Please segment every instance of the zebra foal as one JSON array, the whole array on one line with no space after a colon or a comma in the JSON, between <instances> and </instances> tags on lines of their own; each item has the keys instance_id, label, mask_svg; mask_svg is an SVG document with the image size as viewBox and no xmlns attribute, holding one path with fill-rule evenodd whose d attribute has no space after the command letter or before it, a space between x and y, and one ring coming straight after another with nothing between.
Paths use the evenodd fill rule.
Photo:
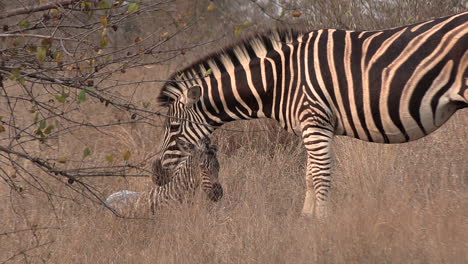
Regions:
<instances>
[{"instance_id":1,"label":"zebra foal","mask_svg":"<svg viewBox=\"0 0 468 264\"><path fill-rule=\"evenodd\" d=\"M177 141L178 147L183 152L183 157L174 169L169 171L162 169L159 159L153 165L153 172L152 179L156 186L151 189L148 199L151 206L151 210L154 214L157 208L162 207L174 202L186 202L192 199L198 186L206 193L209 199L216 202L223 197L223 190L222 186L219 182L219 173L220 167L217 155L217 147L210 144L210 140L206 138L195 144L188 143L183 141Z\"/></svg>"},{"instance_id":2,"label":"zebra foal","mask_svg":"<svg viewBox=\"0 0 468 264\"><path fill-rule=\"evenodd\" d=\"M184 142L179 142L179 146L184 154L183 160L178 164L174 170L169 171L161 169L160 160L154 161L152 179L155 184L149 191L139 192L124 190L111 194L105 201L106 205L113 209L118 213L124 216L129 216L140 215L142 210L149 208L154 215L157 209L175 203L187 202L192 199L197 188L201 185L201 189L205 192L210 200L215 202L220 200L223 195L223 189L218 179L220 167L217 155L217 147L214 145L210 145L210 140L206 139L200 142L200 144L194 145ZM167 181L164 185L160 185L163 178Z\"/></svg>"},{"instance_id":3,"label":"zebra foal","mask_svg":"<svg viewBox=\"0 0 468 264\"><path fill-rule=\"evenodd\" d=\"M334 135L343 135L371 142L390 144L408 142L428 135L446 122L457 110L468 107L468 12L449 16L391 29L372 31L349 31L333 29L325 29L308 32L274 31L257 35L212 54L173 74L164 85L158 100L168 108L162 147L161 166L166 169L174 168L183 155L176 141L181 140L194 144L207 137L217 128L230 121L260 118L269 118L275 120L285 129L302 137L307 156L305 201L302 211L306 216L316 213L318 217L325 216L331 180L331 142Z\"/></svg>"}]
</instances>

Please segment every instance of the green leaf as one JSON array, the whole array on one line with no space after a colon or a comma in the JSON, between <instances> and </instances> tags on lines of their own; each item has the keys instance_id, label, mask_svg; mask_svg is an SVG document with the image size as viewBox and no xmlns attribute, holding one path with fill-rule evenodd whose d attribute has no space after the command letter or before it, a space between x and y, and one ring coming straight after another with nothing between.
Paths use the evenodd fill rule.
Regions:
<instances>
[{"instance_id":1,"label":"green leaf","mask_svg":"<svg viewBox=\"0 0 468 264\"><path fill-rule=\"evenodd\" d=\"M59 95L55 95L55 99L61 103L65 103L67 98L69 97L69 93L65 93L63 90L62 93Z\"/></svg>"},{"instance_id":2,"label":"green leaf","mask_svg":"<svg viewBox=\"0 0 468 264\"><path fill-rule=\"evenodd\" d=\"M42 129L46 128L46 120L41 120L40 122L39 129L44 130Z\"/></svg>"},{"instance_id":3,"label":"green leaf","mask_svg":"<svg viewBox=\"0 0 468 264\"><path fill-rule=\"evenodd\" d=\"M55 127L53 126L55 125L49 125L44 131L44 132L46 135L50 134Z\"/></svg>"},{"instance_id":4,"label":"green leaf","mask_svg":"<svg viewBox=\"0 0 468 264\"><path fill-rule=\"evenodd\" d=\"M25 81L25 78L21 76L22 77L20 77L16 80L22 85L24 85Z\"/></svg>"},{"instance_id":5,"label":"green leaf","mask_svg":"<svg viewBox=\"0 0 468 264\"><path fill-rule=\"evenodd\" d=\"M142 104L145 109L146 109L150 106L150 102L143 102Z\"/></svg>"},{"instance_id":6,"label":"green leaf","mask_svg":"<svg viewBox=\"0 0 468 264\"><path fill-rule=\"evenodd\" d=\"M52 44L52 39L50 38L45 38L47 39L42 39L41 42L41 44L43 47L50 48Z\"/></svg>"},{"instance_id":7,"label":"green leaf","mask_svg":"<svg viewBox=\"0 0 468 264\"><path fill-rule=\"evenodd\" d=\"M109 3L107 2L109 1L102 0L98 3L98 7L105 9L109 9L111 7Z\"/></svg>"},{"instance_id":8,"label":"green leaf","mask_svg":"<svg viewBox=\"0 0 468 264\"><path fill-rule=\"evenodd\" d=\"M11 73L10 79L13 80L17 80L21 75L20 70L18 69L12 69L10 73Z\"/></svg>"},{"instance_id":9,"label":"green leaf","mask_svg":"<svg viewBox=\"0 0 468 264\"><path fill-rule=\"evenodd\" d=\"M139 3L131 3L128 8L127 12L130 14L135 12L139 9L140 5Z\"/></svg>"},{"instance_id":10,"label":"green leaf","mask_svg":"<svg viewBox=\"0 0 468 264\"><path fill-rule=\"evenodd\" d=\"M47 48L45 47L37 47L36 52L36 57L38 61L42 63L45 60L47 52Z\"/></svg>"},{"instance_id":11,"label":"green leaf","mask_svg":"<svg viewBox=\"0 0 468 264\"><path fill-rule=\"evenodd\" d=\"M38 120L39 116L39 112L36 112L35 116L34 116L33 121L35 124Z\"/></svg>"},{"instance_id":12,"label":"green leaf","mask_svg":"<svg viewBox=\"0 0 468 264\"><path fill-rule=\"evenodd\" d=\"M63 103L65 102L66 98L64 96L60 95L55 95L55 98L58 102Z\"/></svg>"},{"instance_id":13,"label":"green leaf","mask_svg":"<svg viewBox=\"0 0 468 264\"><path fill-rule=\"evenodd\" d=\"M86 91L87 90L83 89L79 92L78 97L78 102L81 103L85 102L87 98L86 97Z\"/></svg>"},{"instance_id":14,"label":"green leaf","mask_svg":"<svg viewBox=\"0 0 468 264\"><path fill-rule=\"evenodd\" d=\"M10 80L17 81L21 84L24 85L25 79L21 74L20 70L18 69L12 69L10 73L11 73L11 76L9 78Z\"/></svg>"},{"instance_id":15,"label":"green leaf","mask_svg":"<svg viewBox=\"0 0 468 264\"><path fill-rule=\"evenodd\" d=\"M65 164L67 162L67 158L63 157L62 157L57 160L57 161L62 164Z\"/></svg>"},{"instance_id":16,"label":"green leaf","mask_svg":"<svg viewBox=\"0 0 468 264\"><path fill-rule=\"evenodd\" d=\"M96 88L92 86L89 86L84 88L86 91L96 91Z\"/></svg>"},{"instance_id":17,"label":"green leaf","mask_svg":"<svg viewBox=\"0 0 468 264\"><path fill-rule=\"evenodd\" d=\"M212 74L212 72L213 72L211 68L209 69L205 72L205 76L210 76L208 75Z\"/></svg>"},{"instance_id":18,"label":"green leaf","mask_svg":"<svg viewBox=\"0 0 468 264\"><path fill-rule=\"evenodd\" d=\"M103 36L101 39L100 43L100 47L102 48L106 48L104 47L108 46L109 42L109 38L108 40L107 36Z\"/></svg>"},{"instance_id":19,"label":"green leaf","mask_svg":"<svg viewBox=\"0 0 468 264\"><path fill-rule=\"evenodd\" d=\"M86 147L83 152L83 158L84 158L91 155L92 153L91 149L88 147Z\"/></svg>"},{"instance_id":20,"label":"green leaf","mask_svg":"<svg viewBox=\"0 0 468 264\"><path fill-rule=\"evenodd\" d=\"M85 1L81 3L81 9L83 9L83 11L89 11L92 7L92 5L90 1Z\"/></svg>"},{"instance_id":21,"label":"green leaf","mask_svg":"<svg viewBox=\"0 0 468 264\"><path fill-rule=\"evenodd\" d=\"M240 35L242 31L242 27L238 26L237 26L234 31L234 34L236 37Z\"/></svg>"},{"instance_id":22,"label":"green leaf","mask_svg":"<svg viewBox=\"0 0 468 264\"><path fill-rule=\"evenodd\" d=\"M126 150L121 154L123 155L123 159L126 161L128 161L130 159L131 155L130 151Z\"/></svg>"},{"instance_id":23,"label":"green leaf","mask_svg":"<svg viewBox=\"0 0 468 264\"><path fill-rule=\"evenodd\" d=\"M19 24L18 24L21 29L29 28L30 26L30 22L28 20L24 19L20 21Z\"/></svg>"},{"instance_id":24,"label":"green leaf","mask_svg":"<svg viewBox=\"0 0 468 264\"><path fill-rule=\"evenodd\" d=\"M114 161L114 157L111 153L111 155L108 155L104 158L110 163L112 163Z\"/></svg>"}]
</instances>

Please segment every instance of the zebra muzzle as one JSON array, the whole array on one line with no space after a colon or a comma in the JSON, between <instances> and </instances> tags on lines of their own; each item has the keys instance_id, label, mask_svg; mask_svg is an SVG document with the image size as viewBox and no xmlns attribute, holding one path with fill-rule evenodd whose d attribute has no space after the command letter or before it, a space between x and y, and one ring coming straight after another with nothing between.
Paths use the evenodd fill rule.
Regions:
<instances>
[{"instance_id":1,"label":"zebra muzzle","mask_svg":"<svg viewBox=\"0 0 468 264\"><path fill-rule=\"evenodd\" d=\"M219 183L214 183L211 189L207 194L210 200L216 202L220 200L223 196L223 188L221 184Z\"/></svg>"}]
</instances>

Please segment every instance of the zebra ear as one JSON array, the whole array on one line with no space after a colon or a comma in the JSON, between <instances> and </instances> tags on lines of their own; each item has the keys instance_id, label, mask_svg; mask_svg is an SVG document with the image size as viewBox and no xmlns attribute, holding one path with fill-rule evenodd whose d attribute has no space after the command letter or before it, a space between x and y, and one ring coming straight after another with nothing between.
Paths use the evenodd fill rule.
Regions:
<instances>
[{"instance_id":1,"label":"zebra ear","mask_svg":"<svg viewBox=\"0 0 468 264\"><path fill-rule=\"evenodd\" d=\"M209 148L210 151L214 153L217 153L218 151L218 147L215 145L210 145Z\"/></svg>"},{"instance_id":2,"label":"zebra ear","mask_svg":"<svg viewBox=\"0 0 468 264\"><path fill-rule=\"evenodd\" d=\"M188 89L187 94L186 106L191 106L196 103L200 99L201 95L201 87L198 85L196 85Z\"/></svg>"}]
</instances>

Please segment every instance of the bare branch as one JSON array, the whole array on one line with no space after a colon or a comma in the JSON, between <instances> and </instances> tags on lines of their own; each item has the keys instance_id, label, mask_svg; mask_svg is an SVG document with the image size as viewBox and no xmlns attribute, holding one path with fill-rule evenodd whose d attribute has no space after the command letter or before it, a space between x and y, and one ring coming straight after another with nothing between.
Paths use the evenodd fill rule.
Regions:
<instances>
[{"instance_id":1,"label":"bare branch","mask_svg":"<svg viewBox=\"0 0 468 264\"><path fill-rule=\"evenodd\" d=\"M69 41L73 41L78 42L78 40L67 38L63 38L48 36L44 35L32 34L8 34L0 33L0 38L9 38L13 37L30 38L48 39L52 40Z\"/></svg>"},{"instance_id":2,"label":"bare branch","mask_svg":"<svg viewBox=\"0 0 468 264\"><path fill-rule=\"evenodd\" d=\"M50 3L46 3L41 5L29 7L20 8L8 11L2 15L0 15L0 19L2 19L18 15L24 14L28 14L32 13L51 9L66 5L73 4L78 2L81 0L64 0L62 1L54 2Z\"/></svg>"}]
</instances>

